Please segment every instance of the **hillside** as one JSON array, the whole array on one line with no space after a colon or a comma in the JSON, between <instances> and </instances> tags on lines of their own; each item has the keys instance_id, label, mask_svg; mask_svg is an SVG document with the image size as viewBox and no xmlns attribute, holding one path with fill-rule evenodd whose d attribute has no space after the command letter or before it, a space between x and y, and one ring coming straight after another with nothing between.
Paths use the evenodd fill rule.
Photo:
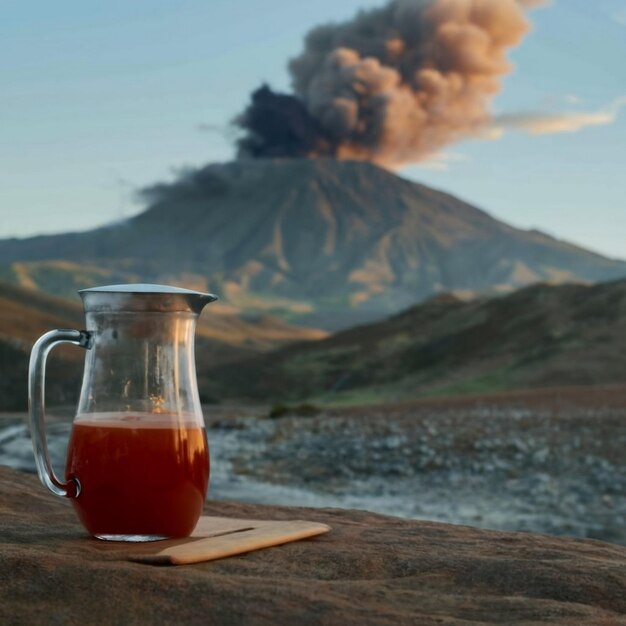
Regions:
<instances>
[{"instance_id":1,"label":"hillside","mask_svg":"<svg viewBox=\"0 0 626 626\"><path fill-rule=\"evenodd\" d=\"M626 359L623 348L626 343L626 280L593 286L571 285L558 286L536 285L502 297L464 302L452 296L441 296L379 323L357 327L308 345L294 345L268 355L207 372L203 385L213 389L218 397L247 397L270 402L308 400L341 403L360 403L401 400L422 396L479 393L510 389L618 383L625 383Z\"/></svg>"},{"instance_id":2,"label":"hillside","mask_svg":"<svg viewBox=\"0 0 626 626\"><path fill-rule=\"evenodd\" d=\"M37 337L51 329L60 328L84 328L84 318L80 304L55 297L0 283L0 411L17 409L25 410L27 406L28 380L27 374L30 349ZM74 400L74 388L80 384L82 368L83 352L63 345L52 353L49 360L46 395L49 402L59 404Z\"/></svg>"},{"instance_id":3,"label":"hillside","mask_svg":"<svg viewBox=\"0 0 626 626\"><path fill-rule=\"evenodd\" d=\"M0 283L0 410L26 409L28 360L31 347L38 337L49 330L57 328L85 328L83 308L77 296L72 301L37 292ZM199 320L196 336L197 370L247 357L293 342L300 342L323 338L327 333L318 330L291 326L269 315L258 319L243 319L233 314L225 306L215 303L205 310ZM61 346L51 353L48 374L47 397L52 404L74 402L79 390L84 357L84 351L68 346ZM204 394L204 400L212 399Z\"/></svg>"},{"instance_id":4,"label":"hillside","mask_svg":"<svg viewBox=\"0 0 626 626\"><path fill-rule=\"evenodd\" d=\"M271 313L305 324L335 329L390 315L441 292L506 292L535 282L593 282L626 277L626 262L611 260L538 232L518 230L455 197L403 179L369 163L322 159L248 160L208 166L191 172L175 182L145 191L146 210L132 219L88 232L0 241L0 279L66 296L80 287L117 282L168 282L212 291L237 310L252 313Z\"/></svg>"}]
</instances>

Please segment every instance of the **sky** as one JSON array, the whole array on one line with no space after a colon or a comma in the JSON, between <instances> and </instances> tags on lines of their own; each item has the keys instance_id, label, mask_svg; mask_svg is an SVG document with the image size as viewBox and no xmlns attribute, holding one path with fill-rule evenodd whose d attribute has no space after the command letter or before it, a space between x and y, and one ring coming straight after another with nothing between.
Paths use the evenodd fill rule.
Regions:
<instances>
[{"instance_id":1,"label":"sky","mask_svg":"<svg viewBox=\"0 0 626 626\"><path fill-rule=\"evenodd\" d=\"M143 210L135 192L145 186L172 178L182 169L234 158L232 119L246 106L251 91L266 81L275 89L289 90L288 60L301 52L304 34L318 24L351 18L358 9L381 6L381 0L318 0L306 3L289 0L137 0L22 2L1 2L0 45L0 238L82 230L127 218ZM398 174L457 195L506 222L522 228L535 228L614 258L626 258L626 64L626 0L554 0L549 5L528 13L534 28L510 55L514 68L493 103L494 131L488 138L467 140L447 147L429 160L402 168Z\"/></svg>"}]
</instances>

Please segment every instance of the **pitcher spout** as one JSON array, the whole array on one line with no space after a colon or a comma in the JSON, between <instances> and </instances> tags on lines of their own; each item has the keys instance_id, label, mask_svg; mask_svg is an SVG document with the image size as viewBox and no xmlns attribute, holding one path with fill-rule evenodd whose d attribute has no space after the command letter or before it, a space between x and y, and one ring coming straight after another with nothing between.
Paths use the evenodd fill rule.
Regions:
<instances>
[{"instance_id":1,"label":"pitcher spout","mask_svg":"<svg viewBox=\"0 0 626 626\"><path fill-rule=\"evenodd\" d=\"M205 293L198 293L196 297L197 302L196 303L196 307L195 312L200 313L206 305L211 303L219 299L219 297L213 294Z\"/></svg>"}]
</instances>

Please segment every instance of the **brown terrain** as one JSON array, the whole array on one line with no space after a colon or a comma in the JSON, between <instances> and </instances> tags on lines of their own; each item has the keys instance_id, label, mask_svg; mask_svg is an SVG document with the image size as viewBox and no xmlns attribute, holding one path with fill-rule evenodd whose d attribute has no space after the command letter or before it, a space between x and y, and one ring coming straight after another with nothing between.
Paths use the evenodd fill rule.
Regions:
<instances>
[{"instance_id":1,"label":"brown terrain","mask_svg":"<svg viewBox=\"0 0 626 626\"><path fill-rule=\"evenodd\" d=\"M104 543L86 537L68 502L48 494L35 477L0 467L0 621L6 626L41 623L78 624L252 624L259 626L281 624L361 626L435 625L462 626L501 624L527 626L542 624L612 626L626 625L626 548L597 541L566 539L534 534L487 531L468 527L392 518L354 510L294 508L211 502L204 507L207 515L257 519L306 519L331 525L331 532L320 537L218 561L178 567L156 567L123 560Z\"/></svg>"},{"instance_id":2,"label":"brown terrain","mask_svg":"<svg viewBox=\"0 0 626 626\"><path fill-rule=\"evenodd\" d=\"M313 401L318 404L366 404L403 401L426 396L491 393L495 391L562 386L575 387L622 383L626 364L622 347L626 341L626 280L594 285L532 286L504 296L463 301L452 295L440 296L381 322L343 331L327 337L324 331L295 327L269 316L252 319L236 315L230 307L219 302L208 307L199 320L196 355L200 392L204 402L245 400L266 403ZM27 354L38 335L57 327L82 327L85 320L79 303L7 285L0 285L0 353L2 405L5 410L25 409ZM74 401L78 390L83 355L81 350L66 348L53 353L49 376L50 402L63 404Z\"/></svg>"},{"instance_id":3,"label":"brown terrain","mask_svg":"<svg viewBox=\"0 0 626 626\"><path fill-rule=\"evenodd\" d=\"M438 297L381 322L357 327L337 333L324 340L285 347L271 354L199 372L202 383L216 397L242 397L269 402L309 400L324 403L364 404L403 400L430 395L482 394L502 390L564 386L585 386L622 383L625 379L626 358L623 348L626 343L626 280L589 286L579 285L535 285L505 296L464 301L450 295Z\"/></svg>"}]
</instances>

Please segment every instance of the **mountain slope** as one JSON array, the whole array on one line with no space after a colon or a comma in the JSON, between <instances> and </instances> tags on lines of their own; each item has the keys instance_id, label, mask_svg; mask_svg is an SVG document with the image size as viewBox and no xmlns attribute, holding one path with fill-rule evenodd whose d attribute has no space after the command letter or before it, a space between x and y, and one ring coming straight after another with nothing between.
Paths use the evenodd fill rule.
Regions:
<instances>
[{"instance_id":1,"label":"mountain slope","mask_svg":"<svg viewBox=\"0 0 626 626\"><path fill-rule=\"evenodd\" d=\"M0 261L3 279L60 292L106 279L97 273L106 272L116 280L147 280L199 285L216 292L240 310L277 312L287 317L335 328L391 314L442 291L506 291L536 282L601 281L626 276L626 262L611 260L535 231L523 231L499 222L484 212L449 195L400 178L367 162L295 159L242 161L212 165L190 173L177 182L146 191L147 210L126 222L84 233L0 241Z\"/></svg>"},{"instance_id":2,"label":"mountain slope","mask_svg":"<svg viewBox=\"0 0 626 626\"><path fill-rule=\"evenodd\" d=\"M434 394L479 393L516 388L625 383L626 362L623 347L626 343L626 280L592 286L574 285L555 286L539 285L525 288L508 296L464 302L452 296L441 296L382 322L350 329L315 343L290 346L275 353L204 373L217 395L240 397L247 394L252 399L268 401L301 401L306 399L358 403L405 399Z\"/></svg>"},{"instance_id":3,"label":"mountain slope","mask_svg":"<svg viewBox=\"0 0 626 626\"><path fill-rule=\"evenodd\" d=\"M27 374L30 349L37 338L44 333L55 328L85 328L84 310L77 298L72 301L31 290L0 283L0 411L18 409L25 410L27 402ZM241 319L216 303L208 307L199 320L196 335L196 357L198 372L219 364L231 362L291 343L321 339L327 335L323 331L292 326L269 316L254 320ZM51 353L47 376L47 397L52 404L74 402L79 391L85 352L70 346L61 346ZM206 393L201 393L204 399L210 399Z\"/></svg>"}]
</instances>

